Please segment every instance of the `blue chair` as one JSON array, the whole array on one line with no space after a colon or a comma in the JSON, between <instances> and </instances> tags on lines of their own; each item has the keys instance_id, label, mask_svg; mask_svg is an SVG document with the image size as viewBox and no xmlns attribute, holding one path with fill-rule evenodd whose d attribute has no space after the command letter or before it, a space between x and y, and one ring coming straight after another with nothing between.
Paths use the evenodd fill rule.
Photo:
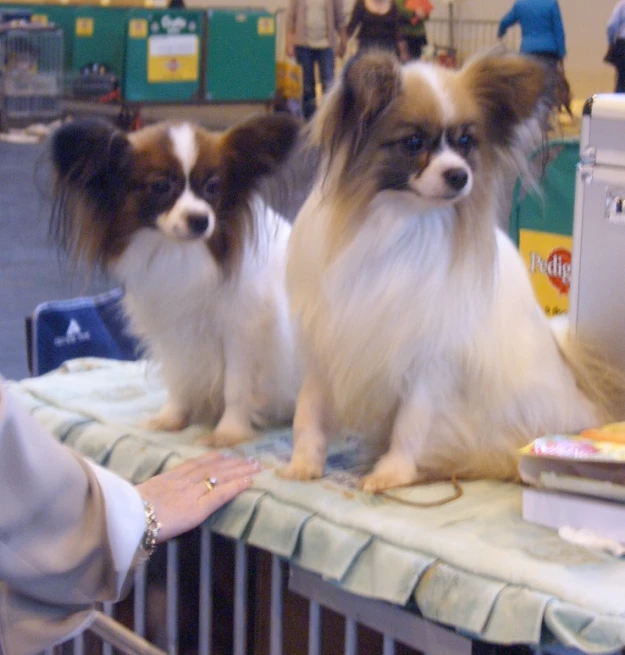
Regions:
<instances>
[{"instance_id":1,"label":"blue chair","mask_svg":"<svg viewBox=\"0 0 625 655\"><path fill-rule=\"evenodd\" d=\"M26 319L26 331L28 366L31 375L41 375L59 367L66 361L71 359L90 356L122 360L137 360L140 351L137 339L130 334L120 303L124 292L120 289L114 289L105 293L90 297L81 297L65 300L44 302L37 306L33 314Z\"/></svg>"}]
</instances>

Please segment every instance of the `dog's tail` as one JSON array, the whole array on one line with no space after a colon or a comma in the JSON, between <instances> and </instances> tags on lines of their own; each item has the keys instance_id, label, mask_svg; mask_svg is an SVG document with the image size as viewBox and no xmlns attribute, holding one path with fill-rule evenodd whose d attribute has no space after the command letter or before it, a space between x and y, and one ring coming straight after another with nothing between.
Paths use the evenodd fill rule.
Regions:
<instances>
[{"instance_id":1,"label":"dog's tail","mask_svg":"<svg viewBox=\"0 0 625 655\"><path fill-rule=\"evenodd\" d=\"M610 361L604 351L594 343L571 332L568 319L564 316L551 319L551 327L560 352L562 356L574 374L578 386L582 393L597 407L603 422L607 423L625 419L625 370Z\"/></svg>"}]
</instances>

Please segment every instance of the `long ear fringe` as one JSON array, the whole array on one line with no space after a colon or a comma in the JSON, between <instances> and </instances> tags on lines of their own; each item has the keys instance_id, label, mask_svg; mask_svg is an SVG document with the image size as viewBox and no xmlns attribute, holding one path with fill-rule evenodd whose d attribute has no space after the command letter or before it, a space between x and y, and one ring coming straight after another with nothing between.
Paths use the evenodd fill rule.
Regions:
<instances>
[{"instance_id":1,"label":"long ear fringe","mask_svg":"<svg viewBox=\"0 0 625 655\"><path fill-rule=\"evenodd\" d=\"M111 171L120 169L124 165L129 146L126 136L110 124L101 120L83 119L61 126L51 137L48 149L51 167L54 172L53 193L53 206L49 227L49 237L67 254L75 267L85 262L92 269L98 267L104 269L103 255L110 213L116 209L124 191L112 182Z\"/></svg>"},{"instance_id":2,"label":"long ear fringe","mask_svg":"<svg viewBox=\"0 0 625 655\"><path fill-rule=\"evenodd\" d=\"M213 253L221 262L224 273L229 276L238 272L244 248L248 246L259 252L266 249L260 248L262 240L270 237L272 232L278 229L278 225L268 218L266 222L258 222L257 218L262 209L258 207L259 199L288 221L293 222L311 187L314 177L316 160L306 148L302 134L303 123L293 117L282 114L265 116L256 116L231 128L222 139L221 171L223 194L217 207L218 227L211 240Z\"/></svg>"},{"instance_id":3,"label":"long ear fringe","mask_svg":"<svg viewBox=\"0 0 625 655\"><path fill-rule=\"evenodd\" d=\"M331 157L335 154L339 143L350 142L352 148L357 149L361 140L367 129L386 109L401 90L401 78L400 65L396 57L385 51L372 49L356 56L347 63L342 73L341 80L333 86L322 101L321 106L313 118L309 131L309 138L313 146L319 148Z\"/></svg>"},{"instance_id":4,"label":"long ear fringe","mask_svg":"<svg viewBox=\"0 0 625 655\"><path fill-rule=\"evenodd\" d=\"M291 153L279 167L271 174L260 179L256 189L261 198L268 205L289 222L293 224L300 208L310 193L316 175L319 157L319 150L306 141L306 137L302 133Z\"/></svg>"},{"instance_id":5,"label":"long ear fringe","mask_svg":"<svg viewBox=\"0 0 625 655\"><path fill-rule=\"evenodd\" d=\"M502 181L519 178L523 187L541 195L540 179L546 168L547 161L533 159L532 155L547 143L549 133L552 129L554 114L553 106L549 99L543 70L537 62L521 55L506 51L504 46L500 45L475 55L466 62L463 71L470 76L477 71L475 83L478 93L483 93L482 101L487 112L491 114L488 122L492 124L502 120L497 111L508 121L508 128L498 135L493 131L491 143L497 160L496 170L500 171ZM500 74L509 77L517 82L510 87L508 79L498 93L502 93L502 107L497 107L497 95L488 97L491 87L497 90L496 77ZM522 98L515 108L515 98L517 94Z\"/></svg>"}]
</instances>

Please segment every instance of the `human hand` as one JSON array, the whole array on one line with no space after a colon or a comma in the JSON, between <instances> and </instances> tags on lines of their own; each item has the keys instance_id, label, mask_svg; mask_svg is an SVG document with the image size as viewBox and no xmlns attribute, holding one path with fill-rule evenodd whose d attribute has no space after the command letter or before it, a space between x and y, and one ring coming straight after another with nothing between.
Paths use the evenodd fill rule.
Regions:
<instances>
[{"instance_id":1,"label":"human hand","mask_svg":"<svg viewBox=\"0 0 625 655\"><path fill-rule=\"evenodd\" d=\"M345 41L341 40L340 39L338 45L337 43L336 52L336 56L341 59L343 58L346 52L346 45Z\"/></svg>"},{"instance_id":2,"label":"human hand","mask_svg":"<svg viewBox=\"0 0 625 655\"><path fill-rule=\"evenodd\" d=\"M244 459L225 456L220 453L210 453L186 461L171 470L153 477L135 487L144 500L152 504L157 521L161 524L156 543L161 543L175 537L196 527L217 510L251 485L252 476L260 470L258 463ZM210 491L206 482L211 478L215 479L214 487Z\"/></svg>"}]
</instances>

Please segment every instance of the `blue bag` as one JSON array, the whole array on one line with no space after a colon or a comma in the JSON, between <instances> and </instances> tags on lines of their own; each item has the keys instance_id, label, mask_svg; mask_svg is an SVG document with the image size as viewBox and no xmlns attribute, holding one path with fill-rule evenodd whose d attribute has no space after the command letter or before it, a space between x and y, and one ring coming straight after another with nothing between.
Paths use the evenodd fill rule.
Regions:
<instances>
[{"instance_id":1,"label":"blue bag","mask_svg":"<svg viewBox=\"0 0 625 655\"><path fill-rule=\"evenodd\" d=\"M123 293L121 289L115 289L93 297L82 297L66 300L45 302L37 306L32 316L28 318L26 327L29 368L32 375L40 375L57 368L69 359L91 356L121 360L134 360L138 358L139 346L137 339L130 334L120 303Z\"/></svg>"}]
</instances>

